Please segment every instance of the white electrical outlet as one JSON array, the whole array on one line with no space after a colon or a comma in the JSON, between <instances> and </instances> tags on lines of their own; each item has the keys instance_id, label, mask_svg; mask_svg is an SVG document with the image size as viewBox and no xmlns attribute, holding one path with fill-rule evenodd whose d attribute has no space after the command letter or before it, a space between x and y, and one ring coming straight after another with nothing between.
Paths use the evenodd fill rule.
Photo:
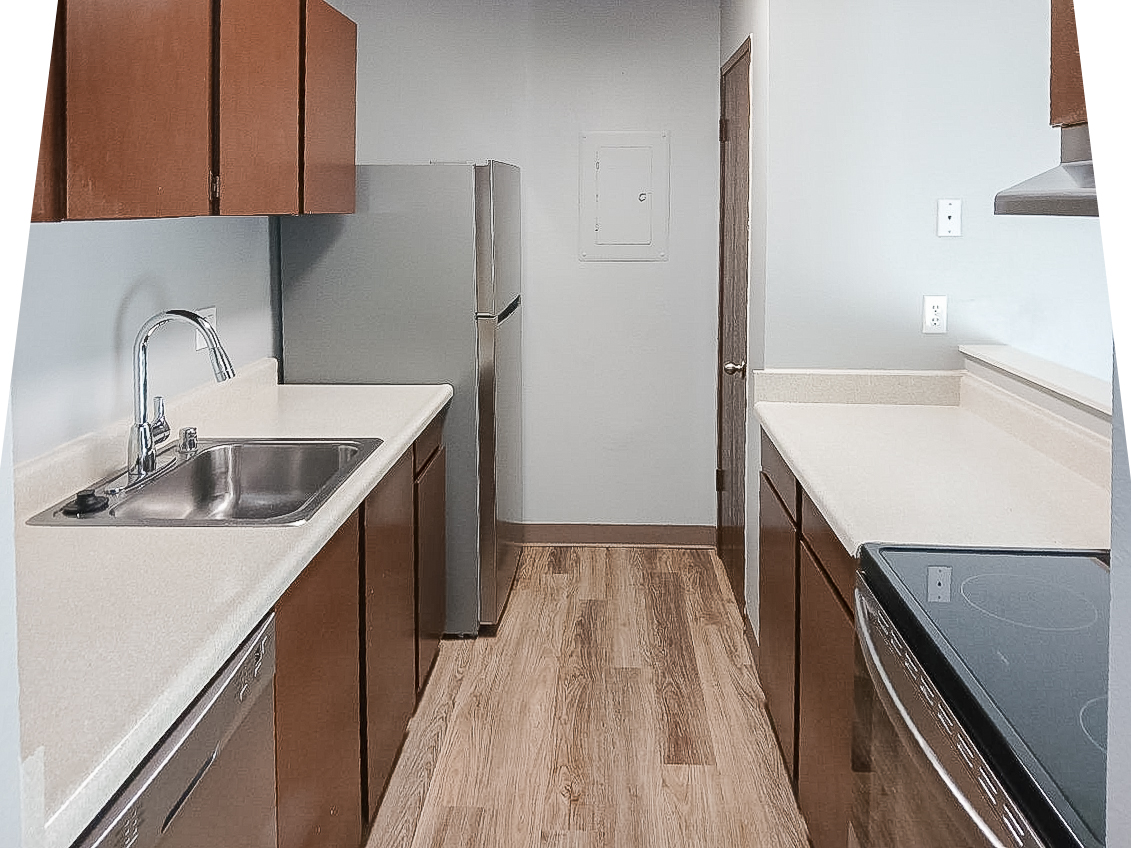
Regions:
<instances>
[{"instance_id":1,"label":"white electrical outlet","mask_svg":"<svg viewBox=\"0 0 1131 848\"><path fill-rule=\"evenodd\" d=\"M217 308L213 306L203 308L194 310L196 312L208 321L214 329L218 331L217 316ZM206 342L201 332L196 332L196 350L204 350L207 346Z\"/></svg>"},{"instance_id":2,"label":"white electrical outlet","mask_svg":"<svg viewBox=\"0 0 1131 848\"><path fill-rule=\"evenodd\" d=\"M924 296L923 301L922 324L922 332L928 334L945 334L947 330L947 296Z\"/></svg>"},{"instance_id":3,"label":"white electrical outlet","mask_svg":"<svg viewBox=\"0 0 1131 848\"><path fill-rule=\"evenodd\" d=\"M937 233L938 237L956 237L961 236L961 199L938 199Z\"/></svg>"}]
</instances>

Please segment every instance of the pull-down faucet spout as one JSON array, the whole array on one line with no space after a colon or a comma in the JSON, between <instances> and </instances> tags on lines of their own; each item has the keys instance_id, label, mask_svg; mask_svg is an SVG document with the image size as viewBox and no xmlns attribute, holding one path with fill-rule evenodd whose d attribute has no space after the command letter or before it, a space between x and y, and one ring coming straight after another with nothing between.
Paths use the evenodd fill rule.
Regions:
<instances>
[{"instance_id":1,"label":"pull-down faucet spout","mask_svg":"<svg viewBox=\"0 0 1131 848\"><path fill-rule=\"evenodd\" d=\"M137 482L156 469L156 446L168 438L170 430L164 416L163 400L154 397L154 419L149 418L148 369L148 341L157 328L172 321L181 321L191 324L204 338L216 381L222 382L235 376L235 372L215 330L207 320L195 312L175 309L158 313L146 321L139 331L135 341L133 363L134 419L129 438L128 479L130 484Z\"/></svg>"}]
</instances>

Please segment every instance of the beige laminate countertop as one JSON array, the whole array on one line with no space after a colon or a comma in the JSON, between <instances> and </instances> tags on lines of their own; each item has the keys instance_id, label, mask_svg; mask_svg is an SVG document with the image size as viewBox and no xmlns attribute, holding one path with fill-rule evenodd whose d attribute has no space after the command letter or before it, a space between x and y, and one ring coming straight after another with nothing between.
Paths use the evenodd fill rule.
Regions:
<instances>
[{"instance_id":1,"label":"beige laminate countertop","mask_svg":"<svg viewBox=\"0 0 1131 848\"><path fill-rule=\"evenodd\" d=\"M849 375L820 374L806 385L801 374L767 375L754 407L757 419L847 550L855 555L864 542L962 546L1105 549L1110 547L1110 440L964 372L915 375L914 384L878 386L879 376L869 374L870 386Z\"/></svg>"},{"instance_id":2,"label":"beige laminate countertop","mask_svg":"<svg viewBox=\"0 0 1131 848\"><path fill-rule=\"evenodd\" d=\"M379 437L385 441L305 524L291 527L219 528L31 527L25 519L121 465L127 429L96 435L16 468L16 549L21 735L24 789L25 845L67 848L250 631L263 618L303 568L451 398L451 386L333 386L275 385L275 360L263 360L229 383L199 389L168 409L173 427L196 424L202 437Z\"/></svg>"}]
</instances>

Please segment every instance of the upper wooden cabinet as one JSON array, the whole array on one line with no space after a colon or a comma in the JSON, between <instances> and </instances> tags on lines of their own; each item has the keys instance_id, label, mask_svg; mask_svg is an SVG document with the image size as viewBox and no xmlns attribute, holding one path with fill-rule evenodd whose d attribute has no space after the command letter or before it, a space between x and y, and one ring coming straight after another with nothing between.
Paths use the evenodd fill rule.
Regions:
<instances>
[{"instance_id":1,"label":"upper wooden cabinet","mask_svg":"<svg viewBox=\"0 0 1131 848\"><path fill-rule=\"evenodd\" d=\"M320 0L67 0L65 34L65 217L71 219L164 217L213 214L242 215L353 211L356 67L356 25Z\"/></svg>"},{"instance_id":2,"label":"upper wooden cabinet","mask_svg":"<svg viewBox=\"0 0 1131 848\"><path fill-rule=\"evenodd\" d=\"M303 166L303 213L354 212L355 204L356 24L321 0L307 0L305 50Z\"/></svg>"},{"instance_id":3,"label":"upper wooden cabinet","mask_svg":"<svg viewBox=\"0 0 1131 848\"><path fill-rule=\"evenodd\" d=\"M300 134L300 75L301 7L295 0L225 0L220 4L218 112L219 214L244 215L267 211L296 215L300 210L299 156Z\"/></svg>"},{"instance_id":4,"label":"upper wooden cabinet","mask_svg":"<svg viewBox=\"0 0 1131 848\"><path fill-rule=\"evenodd\" d=\"M1085 123L1087 119L1084 91L1073 0L1052 0L1051 11L1050 119L1051 126L1065 126Z\"/></svg>"},{"instance_id":5,"label":"upper wooden cabinet","mask_svg":"<svg viewBox=\"0 0 1131 848\"><path fill-rule=\"evenodd\" d=\"M64 13L61 6L56 16L53 45L49 70L31 220L35 222L60 221L64 214L63 197L64 127L63 117L64 73Z\"/></svg>"},{"instance_id":6,"label":"upper wooden cabinet","mask_svg":"<svg viewBox=\"0 0 1131 848\"><path fill-rule=\"evenodd\" d=\"M211 114L212 42L212 0L70 0L66 6L66 215L67 219L164 217L208 214L211 210L209 185L212 150Z\"/></svg>"}]
</instances>

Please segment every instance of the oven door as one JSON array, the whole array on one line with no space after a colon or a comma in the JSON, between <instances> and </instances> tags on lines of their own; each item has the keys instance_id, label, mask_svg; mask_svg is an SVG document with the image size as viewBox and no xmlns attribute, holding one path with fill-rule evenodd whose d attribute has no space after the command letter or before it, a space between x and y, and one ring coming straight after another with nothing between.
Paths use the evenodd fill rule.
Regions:
<instances>
[{"instance_id":1,"label":"oven door","mask_svg":"<svg viewBox=\"0 0 1131 848\"><path fill-rule=\"evenodd\" d=\"M1042 848L1039 841L918 663L860 574L855 594L857 632L853 753L854 788L851 830L859 848L985 848Z\"/></svg>"}]
</instances>

